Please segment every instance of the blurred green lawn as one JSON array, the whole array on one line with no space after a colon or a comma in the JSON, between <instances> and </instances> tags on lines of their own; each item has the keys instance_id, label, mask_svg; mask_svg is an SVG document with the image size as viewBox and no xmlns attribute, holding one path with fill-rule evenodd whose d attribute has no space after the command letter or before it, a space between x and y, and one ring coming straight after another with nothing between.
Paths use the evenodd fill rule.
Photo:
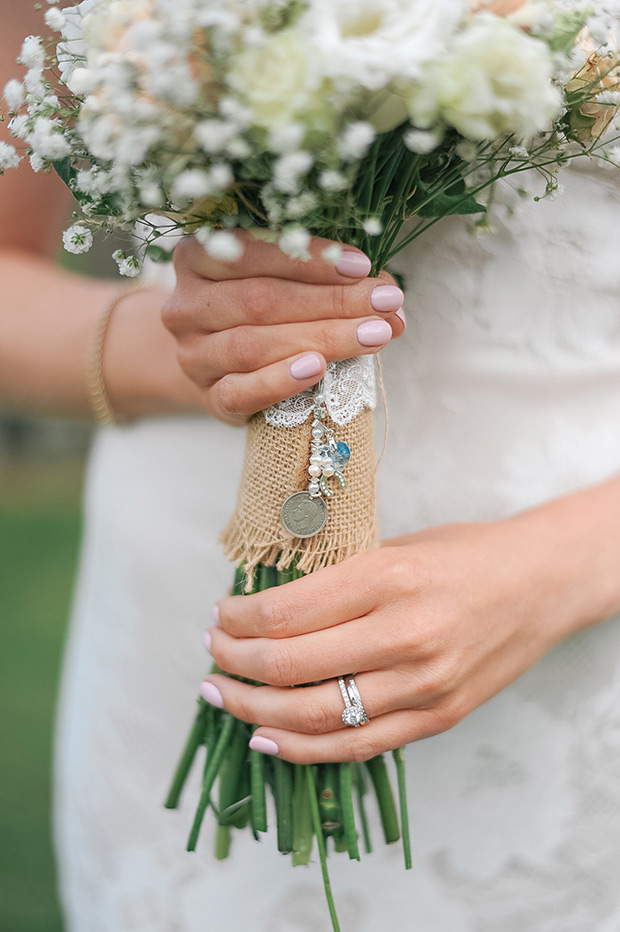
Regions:
<instances>
[{"instance_id":1,"label":"blurred green lawn","mask_svg":"<svg viewBox=\"0 0 620 932\"><path fill-rule=\"evenodd\" d=\"M55 893L55 881L50 838L50 778L52 725L62 647L70 601L80 527L79 510L81 468L78 464L46 466L20 465L0 466L0 703L3 726L0 747L0 929L9 932L61 932L62 926Z\"/></svg>"}]
</instances>

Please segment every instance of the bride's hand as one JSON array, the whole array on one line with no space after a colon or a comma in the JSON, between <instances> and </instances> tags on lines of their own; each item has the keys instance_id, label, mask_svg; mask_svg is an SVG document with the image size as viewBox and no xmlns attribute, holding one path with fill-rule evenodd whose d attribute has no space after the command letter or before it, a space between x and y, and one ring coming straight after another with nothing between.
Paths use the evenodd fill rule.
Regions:
<instances>
[{"instance_id":1,"label":"bride's hand","mask_svg":"<svg viewBox=\"0 0 620 932\"><path fill-rule=\"evenodd\" d=\"M620 494L620 479L614 484L554 502L515 517L491 523L450 525L390 541L387 545L278 588L251 595L224 598L218 604L220 622L204 636L218 665L229 673L269 684L258 688L221 675L210 675L202 686L202 696L244 720L261 726L252 740L256 749L299 763L369 759L376 754L449 729L524 672L565 635L614 612L618 598L617 559L620 537L617 531L597 533L596 522L609 522L608 511ZM343 701L335 678L353 672L371 723L355 729L342 724ZM325 681L299 690L287 686ZM584 521L595 524L584 532Z\"/></svg>"},{"instance_id":2,"label":"bride's hand","mask_svg":"<svg viewBox=\"0 0 620 932\"><path fill-rule=\"evenodd\" d=\"M179 363L188 377L198 386L205 408L216 418L234 424L244 423L251 415L316 383L324 375L326 362L379 351L393 336L400 336L406 326L401 308L403 296L389 275L383 273L379 279L369 279L370 261L358 250L345 246L339 264L331 265L320 255L330 242L315 238L310 245L310 261L290 260L278 247L245 233L238 233L244 244L243 256L237 262L221 262L210 257L194 237L185 237L175 249L176 289L163 308L163 321L177 340Z\"/></svg>"}]
</instances>

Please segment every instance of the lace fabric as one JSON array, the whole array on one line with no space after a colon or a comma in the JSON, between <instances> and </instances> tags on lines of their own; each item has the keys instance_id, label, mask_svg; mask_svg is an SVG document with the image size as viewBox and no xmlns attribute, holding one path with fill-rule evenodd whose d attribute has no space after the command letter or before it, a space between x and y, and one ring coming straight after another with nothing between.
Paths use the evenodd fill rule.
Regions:
<instances>
[{"instance_id":1,"label":"lace fabric","mask_svg":"<svg viewBox=\"0 0 620 932\"><path fill-rule=\"evenodd\" d=\"M376 357L369 355L329 363L323 382L323 392L325 396L327 410L331 418L336 424L343 426L348 424L365 409L375 410L377 400ZM264 412L267 423L276 427L296 427L304 423L313 411L314 390L306 390L293 397L270 407Z\"/></svg>"}]
</instances>

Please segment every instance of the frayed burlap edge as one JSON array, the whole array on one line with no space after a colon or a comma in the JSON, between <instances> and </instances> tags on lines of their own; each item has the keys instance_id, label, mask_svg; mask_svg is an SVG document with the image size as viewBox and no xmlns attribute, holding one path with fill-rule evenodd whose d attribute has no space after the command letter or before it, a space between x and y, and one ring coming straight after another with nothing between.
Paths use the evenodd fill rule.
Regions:
<instances>
[{"instance_id":1,"label":"frayed burlap edge","mask_svg":"<svg viewBox=\"0 0 620 932\"><path fill-rule=\"evenodd\" d=\"M345 471L347 485L343 490L334 479L329 480L335 494L328 502L328 518L325 528L312 538L302 539L292 537L281 524L281 505L289 495L307 487L311 437L311 419L295 428L275 427L267 423L262 413L252 418L248 427L244 466L235 512L220 538L226 555L237 565L245 564L248 588L252 586L253 572L258 562L286 569L294 562L302 572L309 573L378 546L375 485L375 470L372 411L365 410L345 427L334 425L328 417L324 423L335 431L335 439L345 441L351 449L351 459Z\"/></svg>"}]
</instances>

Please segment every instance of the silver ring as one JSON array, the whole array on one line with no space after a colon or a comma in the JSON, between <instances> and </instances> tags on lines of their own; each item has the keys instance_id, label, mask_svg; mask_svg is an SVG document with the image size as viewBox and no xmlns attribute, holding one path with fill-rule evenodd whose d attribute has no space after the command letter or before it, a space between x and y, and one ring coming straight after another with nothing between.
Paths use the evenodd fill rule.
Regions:
<instances>
[{"instance_id":1,"label":"silver ring","mask_svg":"<svg viewBox=\"0 0 620 932\"><path fill-rule=\"evenodd\" d=\"M348 687L345 683L345 677L338 678L338 683L345 706L341 716L344 724L354 727L358 727L369 722L360 694L352 674L348 676Z\"/></svg>"}]
</instances>

